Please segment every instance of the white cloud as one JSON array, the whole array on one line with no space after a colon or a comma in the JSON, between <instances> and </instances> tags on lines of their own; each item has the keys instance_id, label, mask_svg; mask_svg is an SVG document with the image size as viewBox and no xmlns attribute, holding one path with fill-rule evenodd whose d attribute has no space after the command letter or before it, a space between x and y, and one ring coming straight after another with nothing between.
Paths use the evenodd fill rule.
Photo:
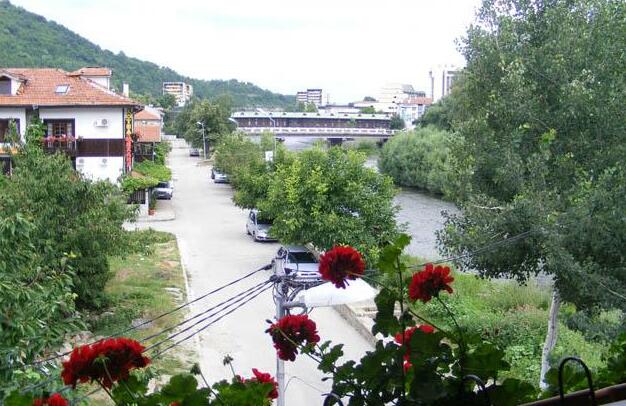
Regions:
<instances>
[{"instance_id":1,"label":"white cloud","mask_svg":"<svg viewBox=\"0 0 626 406\"><path fill-rule=\"evenodd\" d=\"M390 0L377 2L345 0L291 1L273 0L176 0L129 1L125 0L12 0L15 4L54 20L103 47L170 67L186 75L204 79L240 79L276 91L292 94L307 87L322 87L330 93L332 101L348 101L377 93L378 88L388 82L410 83L425 89L428 69L433 65L446 63L461 64L463 59L457 52L454 40L463 34L467 25L472 21L480 0Z\"/></svg>"}]
</instances>

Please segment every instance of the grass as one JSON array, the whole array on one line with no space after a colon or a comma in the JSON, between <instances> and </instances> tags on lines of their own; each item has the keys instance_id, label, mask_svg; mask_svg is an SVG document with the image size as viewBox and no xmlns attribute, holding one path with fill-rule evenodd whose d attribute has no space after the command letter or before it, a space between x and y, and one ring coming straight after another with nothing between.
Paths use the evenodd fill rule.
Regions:
<instances>
[{"instance_id":1,"label":"grass","mask_svg":"<svg viewBox=\"0 0 626 406\"><path fill-rule=\"evenodd\" d=\"M134 237L144 246L144 252L121 258L111 258L111 267L114 277L108 282L106 289L111 305L106 311L98 315L92 315L89 322L96 337L107 336L126 329L135 323L151 319L174 308L187 300L184 278L176 240L172 234L148 230L137 231ZM185 345L169 351L163 356L153 360L150 373L161 375L172 375L189 370L194 362L195 354L191 340ZM158 332L181 321L185 317L186 311L182 310L124 335L138 340ZM101 391L97 396L91 397L88 404L111 404ZM156 342L167 335L162 335L143 344L145 345Z\"/></svg>"},{"instance_id":2,"label":"grass","mask_svg":"<svg viewBox=\"0 0 626 406\"><path fill-rule=\"evenodd\" d=\"M442 299L451 309L461 326L469 333L496 344L505 350L507 360L511 366L510 370L501 374L501 378L511 377L524 380L538 387L540 371L541 354L545 337L551 296L551 290L532 281L523 286L514 281L504 280L485 280L471 274L455 272L453 286L454 291L452 295L442 294ZM604 342L586 339L582 332L568 327L565 322L574 310L572 305L563 305L559 317L558 342L551 355L553 364L566 355L578 355L593 369L603 365L602 358L608 347ZM442 328L453 330L453 324L440 304L434 301L424 304L419 302L414 305L416 311ZM411 259L410 262L417 263L418 259Z\"/></svg>"}]
</instances>

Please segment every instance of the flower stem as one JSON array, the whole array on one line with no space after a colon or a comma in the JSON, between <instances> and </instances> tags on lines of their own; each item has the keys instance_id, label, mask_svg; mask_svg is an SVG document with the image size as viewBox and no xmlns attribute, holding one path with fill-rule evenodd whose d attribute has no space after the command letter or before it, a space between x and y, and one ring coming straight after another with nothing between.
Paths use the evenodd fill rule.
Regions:
<instances>
[{"instance_id":1,"label":"flower stem","mask_svg":"<svg viewBox=\"0 0 626 406\"><path fill-rule=\"evenodd\" d=\"M396 259L396 268L398 276L399 288L400 293L399 297L400 311L400 315L401 333L403 336L403 342L404 342L404 333L406 329L406 324L404 321L404 316L405 312L404 307L404 290L401 266L400 261L398 256ZM406 376L404 368L404 358L402 352L399 352L399 356L400 360L399 364L401 372L402 382L401 394L400 399L401 403L399 404L404 404L404 401L406 393ZM409 348L408 343L404 343Z\"/></svg>"},{"instance_id":2,"label":"flower stem","mask_svg":"<svg viewBox=\"0 0 626 406\"><path fill-rule=\"evenodd\" d=\"M102 384L103 383L98 380L96 380L96 381L107 394L111 399L114 403L115 405L119 405L118 404L112 394L106 386Z\"/></svg>"},{"instance_id":3,"label":"flower stem","mask_svg":"<svg viewBox=\"0 0 626 406\"><path fill-rule=\"evenodd\" d=\"M451 310L444 301L442 301L438 295L435 296L438 301L444 308L452 320L457 330L459 337L458 343L460 348L460 352L459 363L461 371L461 376L464 376L464 367L466 351L466 345L464 337L463 332L456 319L456 318Z\"/></svg>"}]
</instances>

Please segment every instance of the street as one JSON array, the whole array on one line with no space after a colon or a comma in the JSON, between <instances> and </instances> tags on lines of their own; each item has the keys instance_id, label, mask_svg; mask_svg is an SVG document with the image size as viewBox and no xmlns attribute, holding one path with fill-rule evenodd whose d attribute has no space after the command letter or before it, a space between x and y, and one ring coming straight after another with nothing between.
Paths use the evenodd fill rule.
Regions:
<instances>
[{"instance_id":1,"label":"street","mask_svg":"<svg viewBox=\"0 0 626 406\"><path fill-rule=\"evenodd\" d=\"M169 164L173 172L175 192L172 201L177 219L165 222L140 223L140 227L147 227L175 233L178 238L181 257L189 278L191 299L242 276L270 262L280 245L276 243L256 243L246 234L245 227L247 213L233 205L231 198L233 193L230 185L214 184L209 175L210 166L197 166L198 159L189 157L184 142L176 140L169 158ZM275 310L270 289L252 301L199 334L200 354L199 361L205 376L209 382L232 378L230 367L223 365L223 358L227 355L234 357L233 366L236 373L244 377L250 377L252 368L275 374L276 363L275 352L269 335L263 332L269 327L266 320L274 318ZM316 363L305 356L299 356L295 362L286 362L286 405L322 405L321 392L329 392L330 382L321 382L322 375L317 369ZM331 308L318 308L309 315L317 324L321 341L331 340L335 343L343 343L347 359L359 359L371 346ZM194 304L190 314L204 310L269 278L271 271L263 271L231 287Z\"/></svg>"}]
</instances>

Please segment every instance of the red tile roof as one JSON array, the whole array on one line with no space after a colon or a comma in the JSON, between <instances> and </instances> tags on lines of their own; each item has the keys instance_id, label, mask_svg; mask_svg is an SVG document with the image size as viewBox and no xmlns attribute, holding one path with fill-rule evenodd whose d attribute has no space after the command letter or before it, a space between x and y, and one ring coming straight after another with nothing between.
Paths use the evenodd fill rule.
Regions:
<instances>
[{"instance_id":1,"label":"red tile roof","mask_svg":"<svg viewBox=\"0 0 626 406\"><path fill-rule=\"evenodd\" d=\"M432 98L424 97L411 97L407 99L401 104L418 105L422 104L427 105L431 105L433 101L433 99Z\"/></svg>"},{"instance_id":2,"label":"red tile roof","mask_svg":"<svg viewBox=\"0 0 626 406\"><path fill-rule=\"evenodd\" d=\"M78 76L82 75L89 76L111 76L112 71L108 68L100 67L84 67L73 72L69 73L69 75L74 76Z\"/></svg>"},{"instance_id":3,"label":"red tile roof","mask_svg":"<svg viewBox=\"0 0 626 406\"><path fill-rule=\"evenodd\" d=\"M140 106L141 103L117 94L85 78L69 74L61 69L11 69L2 70L10 75L20 76L25 79L18 90L17 95L0 95L0 106L30 106L34 105L43 106ZM63 94L58 94L54 92L58 85L69 85L69 90Z\"/></svg>"},{"instance_id":4,"label":"red tile roof","mask_svg":"<svg viewBox=\"0 0 626 406\"><path fill-rule=\"evenodd\" d=\"M160 126L154 125L138 125L136 122L135 127L135 131L138 135L138 142L161 142L161 131Z\"/></svg>"},{"instance_id":5,"label":"red tile roof","mask_svg":"<svg viewBox=\"0 0 626 406\"><path fill-rule=\"evenodd\" d=\"M161 117L150 112L144 109L134 115L135 120L161 120Z\"/></svg>"}]
</instances>

